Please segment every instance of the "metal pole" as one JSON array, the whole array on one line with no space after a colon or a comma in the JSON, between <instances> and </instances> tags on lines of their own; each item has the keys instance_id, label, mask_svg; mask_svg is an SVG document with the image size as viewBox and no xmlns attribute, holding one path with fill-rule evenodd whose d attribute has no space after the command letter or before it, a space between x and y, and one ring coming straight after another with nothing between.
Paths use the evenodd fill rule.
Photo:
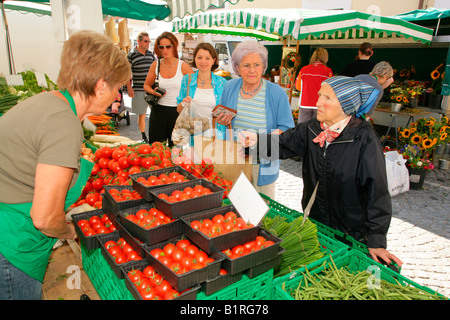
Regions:
<instances>
[{"instance_id":1,"label":"metal pole","mask_svg":"<svg viewBox=\"0 0 450 320\"><path fill-rule=\"evenodd\" d=\"M7 22L4 4L4 0L0 0L2 14L3 22L5 30L5 38L8 56L8 61L10 74L14 74L16 73L15 68L13 55L11 41L10 37L8 24Z\"/></svg>"}]
</instances>

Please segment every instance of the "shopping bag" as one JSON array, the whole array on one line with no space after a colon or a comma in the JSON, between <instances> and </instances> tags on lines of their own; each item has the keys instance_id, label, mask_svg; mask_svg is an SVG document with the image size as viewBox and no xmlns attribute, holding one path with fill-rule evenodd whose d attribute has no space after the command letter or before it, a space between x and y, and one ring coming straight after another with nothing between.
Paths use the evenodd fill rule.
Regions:
<instances>
[{"instance_id":1,"label":"shopping bag","mask_svg":"<svg viewBox=\"0 0 450 320\"><path fill-rule=\"evenodd\" d=\"M243 147L236 141L215 139L214 137L206 137L198 135L199 136L194 136L194 144L193 148L196 155L199 159L207 158L211 159L214 165L214 170L221 173L224 179L231 180L233 183L237 181L241 173L245 174L249 181L252 181L252 157L250 156L242 157L238 149Z\"/></svg>"},{"instance_id":2,"label":"shopping bag","mask_svg":"<svg viewBox=\"0 0 450 320\"><path fill-rule=\"evenodd\" d=\"M211 120L206 117L202 114L198 112L195 102L191 101L190 103L185 103L183 110L179 114L174 126L172 134L172 140L174 144L182 147L190 143L190 136L195 135L206 135L208 130L211 128Z\"/></svg>"},{"instance_id":3,"label":"shopping bag","mask_svg":"<svg viewBox=\"0 0 450 320\"><path fill-rule=\"evenodd\" d=\"M388 183L389 192L391 197L399 194L405 192L409 191L409 172L405 164L406 160L396 151L390 151L385 153L386 170Z\"/></svg>"}]
</instances>

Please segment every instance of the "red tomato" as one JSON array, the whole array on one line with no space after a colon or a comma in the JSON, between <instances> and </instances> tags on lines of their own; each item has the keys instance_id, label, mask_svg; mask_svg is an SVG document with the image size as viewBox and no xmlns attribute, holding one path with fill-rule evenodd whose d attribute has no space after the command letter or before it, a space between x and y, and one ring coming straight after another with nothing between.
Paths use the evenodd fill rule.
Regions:
<instances>
[{"instance_id":1,"label":"red tomato","mask_svg":"<svg viewBox=\"0 0 450 320\"><path fill-rule=\"evenodd\" d=\"M232 221L237 218L237 214L234 212L231 211L227 212L224 216L225 220L230 221Z\"/></svg>"},{"instance_id":2,"label":"red tomato","mask_svg":"<svg viewBox=\"0 0 450 320\"><path fill-rule=\"evenodd\" d=\"M143 300L153 300L157 299L158 295L158 294L155 288L151 286L148 286L148 287L142 290L139 290L139 292Z\"/></svg>"},{"instance_id":3,"label":"red tomato","mask_svg":"<svg viewBox=\"0 0 450 320\"><path fill-rule=\"evenodd\" d=\"M133 283L138 281L144 278L144 273L141 271L137 269L133 269L126 274Z\"/></svg>"},{"instance_id":4,"label":"red tomato","mask_svg":"<svg viewBox=\"0 0 450 320\"><path fill-rule=\"evenodd\" d=\"M255 242L256 240L256 245L260 246L263 245L266 240L265 238L261 236L257 236Z\"/></svg>"},{"instance_id":5,"label":"red tomato","mask_svg":"<svg viewBox=\"0 0 450 320\"><path fill-rule=\"evenodd\" d=\"M211 220L209 219L203 219L202 223L203 227L209 229L212 225L213 224Z\"/></svg>"},{"instance_id":6,"label":"red tomato","mask_svg":"<svg viewBox=\"0 0 450 320\"><path fill-rule=\"evenodd\" d=\"M125 244L122 248L122 252L126 255L130 252L134 250L131 246L131 245L127 243L128 244Z\"/></svg>"},{"instance_id":7,"label":"red tomato","mask_svg":"<svg viewBox=\"0 0 450 320\"><path fill-rule=\"evenodd\" d=\"M94 188L96 190L102 190L103 188L103 179L101 178L97 178L92 181L92 188Z\"/></svg>"},{"instance_id":8,"label":"red tomato","mask_svg":"<svg viewBox=\"0 0 450 320\"><path fill-rule=\"evenodd\" d=\"M156 291L157 291L159 295L164 296L164 294L165 294L173 289L173 288L167 280L162 280L160 284L156 286Z\"/></svg>"},{"instance_id":9,"label":"red tomato","mask_svg":"<svg viewBox=\"0 0 450 320\"><path fill-rule=\"evenodd\" d=\"M115 257L117 254L122 253L121 248L118 246L113 246L108 249L109 254L111 254L111 256Z\"/></svg>"},{"instance_id":10,"label":"red tomato","mask_svg":"<svg viewBox=\"0 0 450 320\"><path fill-rule=\"evenodd\" d=\"M161 255L158 260L163 264L167 266L171 263L171 258L169 256Z\"/></svg>"},{"instance_id":11,"label":"red tomato","mask_svg":"<svg viewBox=\"0 0 450 320\"><path fill-rule=\"evenodd\" d=\"M242 255L244 252L244 248L245 250L244 246L240 245L233 247L232 250L232 254L235 255Z\"/></svg>"},{"instance_id":12,"label":"red tomato","mask_svg":"<svg viewBox=\"0 0 450 320\"><path fill-rule=\"evenodd\" d=\"M103 157L107 158L111 157L113 151L110 147L106 146L101 148L101 152Z\"/></svg>"},{"instance_id":13,"label":"red tomato","mask_svg":"<svg viewBox=\"0 0 450 320\"><path fill-rule=\"evenodd\" d=\"M192 228L196 230L200 230L201 226L202 228L202 223L198 220L192 220L190 224Z\"/></svg>"},{"instance_id":14,"label":"red tomato","mask_svg":"<svg viewBox=\"0 0 450 320\"><path fill-rule=\"evenodd\" d=\"M199 248L196 246L191 244L187 246L185 251L186 255L191 257L195 257L195 255L199 252Z\"/></svg>"},{"instance_id":15,"label":"red tomato","mask_svg":"<svg viewBox=\"0 0 450 320\"><path fill-rule=\"evenodd\" d=\"M203 251L199 251L195 256L195 261L196 259L197 263L206 263L207 259L208 259L208 255Z\"/></svg>"},{"instance_id":16,"label":"red tomato","mask_svg":"<svg viewBox=\"0 0 450 320\"><path fill-rule=\"evenodd\" d=\"M177 248L173 250L170 256L172 260L173 261L177 263L181 261L184 257L184 250Z\"/></svg>"},{"instance_id":17,"label":"red tomato","mask_svg":"<svg viewBox=\"0 0 450 320\"><path fill-rule=\"evenodd\" d=\"M190 241L186 239L182 239L177 242L176 247L183 250L186 250L187 246L191 245L191 242Z\"/></svg>"},{"instance_id":18,"label":"red tomato","mask_svg":"<svg viewBox=\"0 0 450 320\"><path fill-rule=\"evenodd\" d=\"M134 152L130 154L128 158L129 158L129 161L131 166L139 166L141 162L141 158L139 157L137 153Z\"/></svg>"},{"instance_id":19,"label":"red tomato","mask_svg":"<svg viewBox=\"0 0 450 320\"><path fill-rule=\"evenodd\" d=\"M223 215L219 214L215 215L212 219L212 222L215 224L221 224L223 223L225 219Z\"/></svg>"},{"instance_id":20,"label":"red tomato","mask_svg":"<svg viewBox=\"0 0 450 320\"><path fill-rule=\"evenodd\" d=\"M86 203L90 205L90 206L94 206L95 203L99 200L100 196L100 194L98 193L89 193L88 195L87 193L85 200L86 198Z\"/></svg>"},{"instance_id":21,"label":"red tomato","mask_svg":"<svg viewBox=\"0 0 450 320\"><path fill-rule=\"evenodd\" d=\"M167 244L163 247L163 251L166 256L170 257L170 256L172 253L176 248L175 244L169 243Z\"/></svg>"},{"instance_id":22,"label":"red tomato","mask_svg":"<svg viewBox=\"0 0 450 320\"><path fill-rule=\"evenodd\" d=\"M150 277L149 278L154 276L155 275L155 271L153 267L151 266L146 266L143 271L143 273L146 277Z\"/></svg>"},{"instance_id":23,"label":"red tomato","mask_svg":"<svg viewBox=\"0 0 450 320\"><path fill-rule=\"evenodd\" d=\"M156 248L152 250L151 249L150 253L154 258L159 259L159 257L162 256L160 255L164 253L162 249L158 248Z\"/></svg>"}]
</instances>

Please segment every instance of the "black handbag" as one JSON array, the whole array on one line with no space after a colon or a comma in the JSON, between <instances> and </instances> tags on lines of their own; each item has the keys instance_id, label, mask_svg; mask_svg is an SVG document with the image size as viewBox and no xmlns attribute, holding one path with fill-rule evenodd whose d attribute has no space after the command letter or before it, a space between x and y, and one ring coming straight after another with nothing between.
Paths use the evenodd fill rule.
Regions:
<instances>
[{"instance_id":1,"label":"black handbag","mask_svg":"<svg viewBox=\"0 0 450 320\"><path fill-rule=\"evenodd\" d=\"M157 105L160 98L160 97L145 92L145 96L144 98L150 107L153 107ZM160 62L158 58L157 63L157 73L155 81L152 87L154 90L158 85L159 87L159 78L160 66Z\"/></svg>"}]
</instances>

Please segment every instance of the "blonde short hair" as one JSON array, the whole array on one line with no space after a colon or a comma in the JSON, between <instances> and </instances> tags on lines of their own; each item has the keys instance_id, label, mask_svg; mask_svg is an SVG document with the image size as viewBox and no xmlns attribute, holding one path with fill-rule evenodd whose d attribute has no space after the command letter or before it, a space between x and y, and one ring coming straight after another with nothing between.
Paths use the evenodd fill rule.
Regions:
<instances>
[{"instance_id":1,"label":"blonde short hair","mask_svg":"<svg viewBox=\"0 0 450 320\"><path fill-rule=\"evenodd\" d=\"M66 41L63 47L61 58L61 67L57 82L58 88L62 90L67 90L72 93L77 92L85 99L95 95L95 87L99 79L102 79L112 88L118 85L123 84L129 80L131 76L131 68L125 53L120 50L114 43L102 34L93 31L83 30L75 33Z\"/></svg>"}]
</instances>

